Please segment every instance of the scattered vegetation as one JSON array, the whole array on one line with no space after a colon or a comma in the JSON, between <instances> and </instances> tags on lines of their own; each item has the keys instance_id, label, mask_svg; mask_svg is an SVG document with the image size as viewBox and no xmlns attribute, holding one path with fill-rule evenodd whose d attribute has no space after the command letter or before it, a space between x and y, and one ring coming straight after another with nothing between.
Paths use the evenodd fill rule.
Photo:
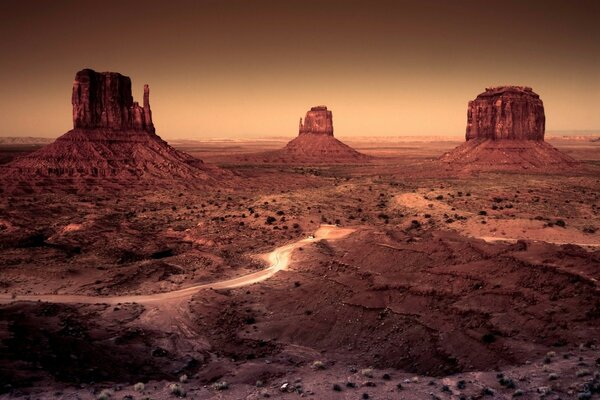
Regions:
<instances>
[{"instance_id":1,"label":"scattered vegetation","mask_svg":"<svg viewBox=\"0 0 600 400\"><path fill-rule=\"evenodd\" d=\"M100 393L96 396L97 400L110 400L113 396L113 391L109 389L104 389L100 391Z\"/></svg>"},{"instance_id":2,"label":"scattered vegetation","mask_svg":"<svg viewBox=\"0 0 600 400\"><path fill-rule=\"evenodd\" d=\"M133 389L134 391L139 392L143 392L145 389L145 384L143 382L139 382L135 384L134 383Z\"/></svg>"},{"instance_id":3,"label":"scattered vegetation","mask_svg":"<svg viewBox=\"0 0 600 400\"><path fill-rule=\"evenodd\" d=\"M212 387L216 390L221 391L229 389L229 384L225 381L218 381L214 383L213 383Z\"/></svg>"},{"instance_id":4,"label":"scattered vegetation","mask_svg":"<svg viewBox=\"0 0 600 400\"><path fill-rule=\"evenodd\" d=\"M365 368L367 369L362 369L360 372L362 376L364 376L368 378L373 378L374 374L374 372L372 368Z\"/></svg>"},{"instance_id":5,"label":"scattered vegetation","mask_svg":"<svg viewBox=\"0 0 600 400\"><path fill-rule=\"evenodd\" d=\"M187 393L186 391L181 384L177 383L170 383L168 387L169 392L173 395L179 397L185 397Z\"/></svg>"},{"instance_id":6,"label":"scattered vegetation","mask_svg":"<svg viewBox=\"0 0 600 400\"><path fill-rule=\"evenodd\" d=\"M325 364L321 361L320 360L316 360L311 364L311 368L315 370L322 370L326 369L326 368Z\"/></svg>"}]
</instances>

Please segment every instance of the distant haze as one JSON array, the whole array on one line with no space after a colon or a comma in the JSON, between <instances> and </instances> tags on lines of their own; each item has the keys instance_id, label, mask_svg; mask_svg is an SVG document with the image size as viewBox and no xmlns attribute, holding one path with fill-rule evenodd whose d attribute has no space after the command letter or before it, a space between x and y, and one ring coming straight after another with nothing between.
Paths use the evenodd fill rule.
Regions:
<instances>
[{"instance_id":1,"label":"distant haze","mask_svg":"<svg viewBox=\"0 0 600 400\"><path fill-rule=\"evenodd\" d=\"M132 78L135 99L141 102L143 83L150 84L153 115L158 135L169 138L296 136L299 118L312 106L325 104L333 111L334 129L337 136L464 135L467 103L488 86L510 84L531 86L544 100L548 131L597 131L600 127L600 1L504 0L500 2L463 0L415 1L294 0L76 1L0 1L0 136L31 136L56 137L71 128L71 88L75 72L83 68L120 72Z\"/></svg>"}]
</instances>

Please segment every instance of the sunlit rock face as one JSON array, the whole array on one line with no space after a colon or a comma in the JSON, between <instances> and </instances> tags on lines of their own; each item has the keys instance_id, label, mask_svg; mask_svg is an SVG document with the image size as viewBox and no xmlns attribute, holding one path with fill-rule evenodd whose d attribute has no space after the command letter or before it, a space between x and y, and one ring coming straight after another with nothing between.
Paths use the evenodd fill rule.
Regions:
<instances>
[{"instance_id":1,"label":"sunlit rock face","mask_svg":"<svg viewBox=\"0 0 600 400\"><path fill-rule=\"evenodd\" d=\"M73 111L73 124L75 129L92 129L103 128L117 130L144 130L151 133L155 133L149 101L149 86L144 84L144 92L143 107L133 100L130 78L114 72L106 72L98 73L88 68L77 72L73 85L72 99Z\"/></svg>"},{"instance_id":2,"label":"sunlit rock face","mask_svg":"<svg viewBox=\"0 0 600 400\"><path fill-rule=\"evenodd\" d=\"M332 112L325 106L317 106L312 108L305 114L304 123L300 117L299 130L299 135L308 134L323 134L333 136L333 125Z\"/></svg>"},{"instance_id":3,"label":"sunlit rock face","mask_svg":"<svg viewBox=\"0 0 600 400\"><path fill-rule=\"evenodd\" d=\"M543 103L539 96L530 87L518 86L501 86L488 88L474 100L469 102L467 116L466 140L479 139L508 140L533 140L544 141L545 119Z\"/></svg>"}]
</instances>

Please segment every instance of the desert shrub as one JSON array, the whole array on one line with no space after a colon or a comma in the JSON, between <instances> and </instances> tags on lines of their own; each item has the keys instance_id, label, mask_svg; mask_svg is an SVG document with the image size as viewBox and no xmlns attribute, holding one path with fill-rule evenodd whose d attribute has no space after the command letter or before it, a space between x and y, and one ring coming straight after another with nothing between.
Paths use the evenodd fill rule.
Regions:
<instances>
[{"instance_id":1,"label":"desert shrub","mask_svg":"<svg viewBox=\"0 0 600 400\"><path fill-rule=\"evenodd\" d=\"M143 392L145 389L145 384L142 382L138 382L133 386L133 390L137 392Z\"/></svg>"},{"instance_id":2,"label":"desert shrub","mask_svg":"<svg viewBox=\"0 0 600 400\"><path fill-rule=\"evenodd\" d=\"M490 344L494 342L495 342L496 338L494 334L492 333L487 333L483 335L481 340L482 340L483 343Z\"/></svg>"},{"instance_id":3,"label":"desert shrub","mask_svg":"<svg viewBox=\"0 0 600 400\"><path fill-rule=\"evenodd\" d=\"M333 384L333 390L339 392L343 391L342 390L342 387L338 384Z\"/></svg>"},{"instance_id":4,"label":"desert shrub","mask_svg":"<svg viewBox=\"0 0 600 400\"><path fill-rule=\"evenodd\" d=\"M185 397L186 395L186 390L178 383L173 383L168 386L168 388L169 392L173 395L179 397Z\"/></svg>"},{"instance_id":5,"label":"desert shrub","mask_svg":"<svg viewBox=\"0 0 600 400\"><path fill-rule=\"evenodd\" d=\"M100 400L109 400L111 399L113 395L113 391L109 389L104 389L97 395L97 399Z\"/></svg>"},{"instance_id":6,"label":"desert shrub","mask_svg":"<svg viewBox=\"0 0 600 400\"><path fill-rule=\"evenodd\" d=\"M589 370L584 368L585 369L580 369L576 371L576 376L578 377L582 377L587 376L591 374Z\"/></svg>"},{"instance_id":7,"label":"desert shrub","mask_svg":"<svg viewBox=\"0 0 600 400\"><path fill-rule=\"evenodd\" d=\"M560 219L555 222L556 225L564 228L565 226L566 228L566 224L564 220L563 220Z\"/></svg>"},{"instance_id":8,"label":"desert shrub","mask_svg":"<svg viewBox=\"0 0 600 400\"><path fill-rule=\"evenodd\" d=\"M326 368L325 364L321 361L320 360L316 360L311 364L311 368L315 370L322 370L326 369Z\"/></svg>"},{"instance_id":9,"label":"desert shrub","mask_svg":"<svg viewBox=\"0 0 600 400\"><path fill-rule=\"evenodd\" d=\"M372 368L365 368L367 369L363 369L360 371L361 375L362 375L368 378L373 378L373 372L374 372Z\"/></svg>"},{"instance_id":10,"label":"desert shrub","mask_svg":"<svg viewBox=\"0 0 600 400\"><path fill-rule=\"evenodd\" d=\"M484 210L482 210L478 212L478 215L485 216L487 215L487 212Z\"/></svg>"},{"instance_id":11,"label":"desert shrub","mask_svg":"<svg viewBox=\"0 0 600 400\"><path fill-rule=\"evenodd\" d=\"M228 383L224 381L218 381L213 384L212 387L216 390L222 391L223 390L227 390L229 387Z\"/></svg>"},{"instance_id":12,"label":"desert shrub","mask_svg":"<svg viewBox=\"0 0 600 400\"><path fill-rule=\"evenodd\" d=\"M270 225L277 220L275 219L277 218L271 217L273 216L268 216L266 219L265 223L269 225Z\"/></svg>"}]
</instances>

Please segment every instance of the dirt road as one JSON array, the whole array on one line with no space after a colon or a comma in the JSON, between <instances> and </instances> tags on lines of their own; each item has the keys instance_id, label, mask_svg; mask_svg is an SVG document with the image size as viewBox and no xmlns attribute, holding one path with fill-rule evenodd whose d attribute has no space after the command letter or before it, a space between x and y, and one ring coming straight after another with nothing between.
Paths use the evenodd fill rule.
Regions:
<instances>
[{"instance_id":1,"label":"dirt road","mask_svg":"<svg viewBox=\"0 0 600 400\"><path fill-rule=\"evenodd\" d=\"M235 278L206 284L200 284L169 292L145 295L133 295L104 297L100 296L59 294L47 295L20 295L13 298L10 294L0 294L0 304L4 304L19 301L40 301L58 303L112 304L125 303L133 303L148 304L173 300L179 300L189 297L200 290L209 289L231 289L249 285L266 280L279 271L287 268L290 262L292 252L303 245L324 239L333 240L345 237L355 230L350 228L341 228L334 225L322 225L315 233L313 237L303 239L277 248L262 257L268 262L269 266L262 270Z\"/></svg>"}]
</instances>

